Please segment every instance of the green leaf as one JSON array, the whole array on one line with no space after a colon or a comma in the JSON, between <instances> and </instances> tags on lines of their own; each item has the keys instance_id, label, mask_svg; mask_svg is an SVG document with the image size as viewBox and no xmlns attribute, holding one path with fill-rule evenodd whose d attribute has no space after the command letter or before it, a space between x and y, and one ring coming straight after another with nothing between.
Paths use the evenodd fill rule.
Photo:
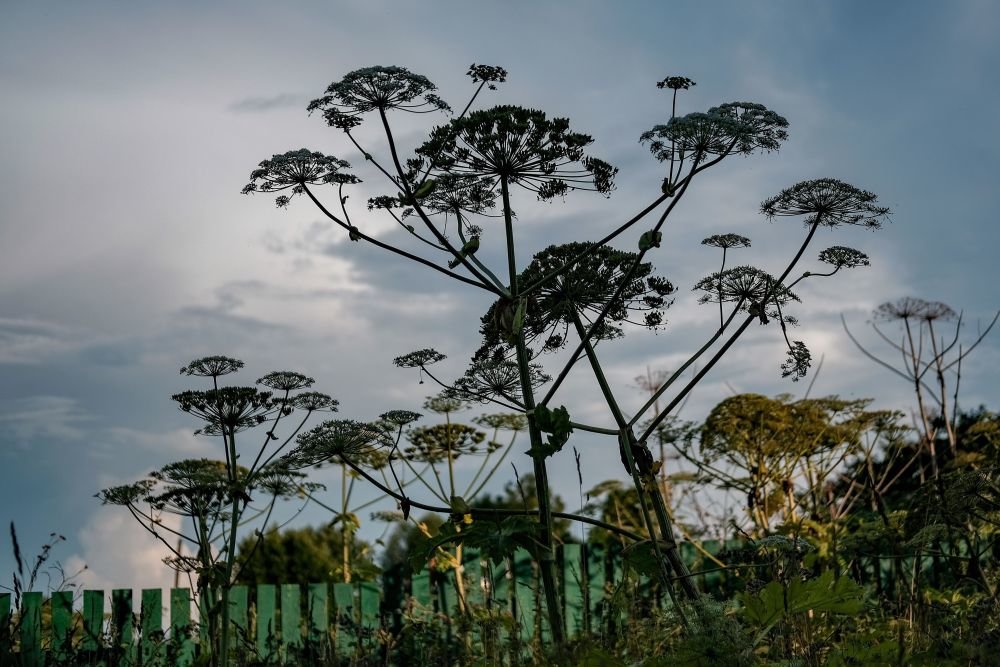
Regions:
<instances>
[{"instance_id":1,"label":"green leaf","mask_svg":"<svg viewBox=\"0 0 1000 667\"><path fill-rule=\"evenodd\" d=\"M431 194L436 187L437 183L434 179L427 179L414 193L414 197L417 199L421 199Z\"/></svg>"},{"instance_id":2,"label":"green leaf","mask_svg":"<svg viewBox=\"0 0 1000 667\"><path fill-rule=\"evenodd\" d=\"M471 509L469 505L461 496L453 495L450 500L450 505L453 513L455 514L464 515L469 513Z\"/></svg>"},{"instance_id":3,"label":"green leaf","mask_svg":"<svg viewBox=\"0 0 1000 667\"><path fill-rule=\"evenodd\" d=\"M662 232L650 230L641 235L638 246L640 251L646 251L654 247L659 247L662 239Z\"/></svg>"},{"instance_id":4,"label":"green leaf","mask_svg":"<svg viewBox=\"0 0 1000 667\"><path fill-rule=\"evenodd\" d=\"M756 644L777 623L789 617L811 611L850 615L858 614L864 608L864 589L848 577L843 576L835 580L832 570L826 570L818 578L804 581L793 579L786 588L781 582L773 581L757 594L743 594L739 597L744 606L743 613L748 620L761 628Z\"/></svg>"},{"instance_id":5,"label":"green leaf","mask_svg":"<svg viewBox=\"0 0 1000 667\"><path fill-rule=\"evenodd\" d=\"M526 311L527 300L523 298L519 300L519 302L514 317L512 327L512 334L516 336L522 330L524 322Z\"/></svg>"},{"instance_id":6,"label":"green leaf","mask_svg":"<svg viewBox=\"0 0 1000 667\"><path fill-rule=\"evenodd\" d=\"M637 574L653 578L658 577L661 571L660 560L652 540L644 540L630 545L621 552L626 566Z\"/></svg>"},{"instance_id":7,"label":"green leaf","mask_svg":"<svg viewBox=\"0 0 1000 667\"><path fill-rule=\"evenodd\" d=\"M528 453L532 456L540 456L546 458L560 451L566 443L573 429L570 423L570 416L564 405L550 411L546 406L536 406L533 412L535 422L539 429L544 433L550 434L546 442L537 447L533 447Z\"/></svg>"},{"instance_id":8,"label":"green leaf","mask_svg":"<svg viewBox=\"0 0 1000 667\"><path fill-rule=\"evenodd\" d=\"M461 254L464 256L475 254L478 250L480 246L480 240L479 236L473 236L465 243L461 249Z\"/></svg>"}]
</instances>

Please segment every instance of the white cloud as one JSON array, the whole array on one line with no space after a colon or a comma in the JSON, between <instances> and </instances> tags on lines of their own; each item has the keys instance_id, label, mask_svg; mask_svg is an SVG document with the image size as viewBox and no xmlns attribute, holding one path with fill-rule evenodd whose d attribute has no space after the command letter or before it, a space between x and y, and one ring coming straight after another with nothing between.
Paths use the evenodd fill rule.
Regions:
<instances>
[{"instance_id":1,"label":"white cloud","mask_svg":"<svg viewBox=\"0 0 1000 667\"><path fill-rule=\"evenodd\" d=\"M0 433L6 433L16 445L25 446L36 440L52 439L65 440L78 440L85 435L85 425L93 421L93 417L80 407L77 399L68 397L43 395L14 399L6 404L0 411Z\"/></svg>"},{"instance_id":2,"label":"white cloud","mask_svg":"<svg viewBox=\"0 0 1000 667\"><path fill-rule=\"evenodd\" d=\"M133 590L133 604L137 605L139 598L138 592L144 588L171 588L174 583L174 571L164 564L162 559L171 553L164 544L151 536L125 509L116 507L102 507L84 524L78 535L81 551L69 557L64 564L67 573L82 572L76 581L84 588L103 590L107 593L116 588L128 588ZM177 530L181 524L180 518L173 515L164 515L163 524L166 528ZM182 576L181 586L186 587L187 583Z\"/></svg>"},{"instance_id":3,"label":"white cloud","mask_svg":"<svg viewBox=\"0 0 1000 667\"><path fill-rule=\"evenodd\" d=\"M72 329L54 322L30 318L8 318L0 317L0 364L36 364L44 361L53 355L79 347L79 334Z\"/></svg>"}]
</instances>

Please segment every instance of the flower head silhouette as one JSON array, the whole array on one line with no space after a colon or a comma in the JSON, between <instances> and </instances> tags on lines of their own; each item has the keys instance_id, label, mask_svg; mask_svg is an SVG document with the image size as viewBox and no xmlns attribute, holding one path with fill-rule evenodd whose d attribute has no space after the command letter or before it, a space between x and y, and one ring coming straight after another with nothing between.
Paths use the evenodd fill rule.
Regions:
<instances>
[{"instance_id":1,"label":"flower head silhouette","mask_svg":"<svg viewBox=\"0 0 1000 667\"><path fill-rule=\"evenodd\" d=\"M819 254L819 261L832 266L837 269L846 268L853 268L861 266L870 266L870 262L867 254L852 248L841 246L834 246L823 250Z\"/></svg>"},{"instance_id":2,"label":"flower head silhouette","mask_svg":"<svg viewBox=\"0 0 1000 667\"><path fill-rule=\"evenodd\" d=\"M423 160L413 166L423 168L430 167L433 175L442 172L482 178L493 184L503 180L535 192L540 199L546 200L576 189L595 190L606 195L611 192L617 169L602 160L585 155L584 148L594 141L589 135L570 131L568 119L559 118L550 119L541 111L506 105L473 112L433 130L428 141L415 151Z\"/></svg>"},{"instance_id":3,"label":"flower head silhouette","mask_svg":"<svg viewBox=\"0 0 1000 667\"><path fill-rule=\"evenodd\" d=\"M374 425L354 420L329 420L298 436L294 448L279 459L288 469L293 470L304 468L343 458L362 464L369 453L384 443L384 432Z\"/></svg>"},{"instance_id":4,"label":"flower head silhouette","mask_svg":"<svg viewBox=\"0 0 1000 667\"><path fill-rule=\"evenodd\" d=\"M562 347L566 341L566 331L575 324L576 316L586 323L608 306L608 312L595 332L595 339L617 338L622 334L621 323L631 322L654 328L663 322L663 313L673 301L666 298L676 290L669 280L653 275L652 264L642 263L629 274L638 254L602 246L588 253L560 275L540 285L525 302L523 325L526 337L530 340L547 335L546 346L550 350ZM585 242L551 246L538 253L518 279L520 284L536 283L590 248ZM518 303L500 299L492 305L483 319L482 333L487 346L496 346L509 336ZM631 319L636 312L643 313L641 323ZM622 294L615 295L624 282Z\"/></svg>"},{"instance_id":5,"label":"flower head silhouette","mask_svg":"<svg viewBox=\"0 0 1000 667\"><path fill-rule=\"evenodd\" d=\"M779 286L775 285L776 279L768 273L751 266L739 266L712 274L697 282L693 290L704 292L699 299L699 304L712 303L740 303L739 309L749 312L752 306L758 305L766 296L769 303L783 304L792 301L800 301L799 297L783 285Z\"/></svg>"},{"instance_id":6,"label":"flower head silhouette","mask_svg":"<svg viewBox=\"0 0 1000 667\"><path fill-rule=\"evenodd\" d=\"M398 66L374 66L351 71L340 80L329 84L325 95L312 101L308 106L308 112L320 111L329 125L347 130L360 123L359 115L375 110L383 112L392 109L418 113L439 110L450 111L450 107L434 93L437 88L429 79Z\"/></svg>"},{"instance_id":7,"label":"flower head silhouette","mask_svg":"<svg viewBox=\"0 0 1000 667\"><path fill-rule=\"evenodd\" d=\"M237 359L224 356L210 356L194 360L180 369L180 374L191 376L211 377L216 378L220 376L233 373L244 367L244 362Z\"/></svg>"},{"instance_id":8,"label":"flower head silhouette","mask_svg":"<svg viewBox=\"0 0 1000 667\"><path fill-rule=\"evenodd\" d=\"M929 321L940 320L952 320L957 316L954 310L943 302L928 301L918 298L906 297L894 302L887 302L880 305L874 312L875 319L886 320L906 320L911 319Z\"/></svg>"},{"instance_id":9,"label":"flower head silhouette","mask_svg":"<svg viewBox=\"0 0 1000 667\"><path fill-rule=\"evenodd\" d=\"M730 234L713 235L702 240L700 244L723 249L751 247L751 242L749 238L740 235Z\"/></svg>"},{"instance_id":10,"label":"flower head silhouette","mask_svg":"<svg viewBox=\"0 0 1000 667\"><path fill-rule=\"evenodd\" d=\"M302 374L289 371L274 371L257 380L257 384L261 384L277 391L292 391L309 387L313 385L315 380Z\"/></svg>"},{"instance_id":11,"label":"flower head silhouette","mask_svg":"<svg viewBox=\"0 0 1000 667\"><path fill-rule=\"evenodd\" d=\"M232 434L254 427L266 421L268 417L279 409L270 392L263 392L251 387L223 387L202 391L185 391L172 396L172 400L178 403L180 409L205 421L207 426L201 432L207 435Z\"/></svg>"},{"instance_id":12,"label":"flower head silhouette","mask_svg":"<svg viewBox=\"0 0 1000 667\"><path fill-rule=\"evenodd\" d=\"M779 216L807 216L805 222L807 226L815 224L821 226L834 227L844 224L861 226L877 230L890 213L890 209L876 205L877 195L832 178L823 178L801 182L762 202L760 211L770 219Z\"/></svg>"},{"instance_id":13,"label":"flower head silhouette","mask_svg":"<svg viewBox=\"0 0 1000 667\"><path fill-rule=\"evenodd\" d=\"M243 194L252 194L258 192L273 192L289 190L291 194L278 196L275 201L279 208L287 207L293 197L304 193L306 185L336 184L340 185L360 183L360 179L352 174L342 171L350 166L348 162L303 148L272 156L270 160L261 161L251 175L251 180L242 190Z\"/></svg>"}]
</instances>

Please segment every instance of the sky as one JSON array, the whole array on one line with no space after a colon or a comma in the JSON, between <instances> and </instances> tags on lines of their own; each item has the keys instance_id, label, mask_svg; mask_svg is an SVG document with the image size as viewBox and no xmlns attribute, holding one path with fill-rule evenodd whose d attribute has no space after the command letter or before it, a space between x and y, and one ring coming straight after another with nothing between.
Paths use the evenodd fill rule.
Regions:
<instances>
[{"instance_id":1,"label":"sky","mask_svg":"<svg viewBox=\"0 0 1000 667\"><path fill-rule=\"evenodd\" d=\"M359 0L327 2L68 2L4 3L0 42L0 364L0 585L9 586L14 566L6 526L14 521L23 552L31 558L52 532L65 536L52 555L82 585L99 588L168 586L173 576L159 561L165 552L120 508L102 506L93 494L182 458L220 456L217 442L192 435L198 425L169 399L180 390L205 387L177 371L192 359L219 353L246 361L237 383L250 384L270 370L299 370L341 403L339 417L370 419L389 409L420 410L430 386L391 364L393 357L428 346L447 354L441 374L457 378L478 343L478 319L490 304L486 294L346 238L305 200L278 211L269 197L240 195L254 166L274 154L306 146L348 160L364 180L350 193L356 224L394 241L393 229L364 210L367 197L391 192L340 134L304 109L329 83L362 66L399 64L432 80L452 106L461 108L474 88L465 73L471 63L502 65L509 80L478 102L540 108L596 138L591 151L620 168L612 197L573 192L562 202L517 201L520 258L554 243L596 239L656 197L664 173L637 136L669 117L669 97L654 84L668 75L686 75L698 83L678 100L681 114L736 100L758 102L788 118L790 137L778 153L730 158L697 178L666 226L663 245L649 256L659 272L680 287L666 327L655 333L636 331L599 347L611 383L632 409L643 401L634 379L648 369L674 369L712 333L713 309L699 306L691 285L716 269L719 257L699 242L711 234L737 232L754 240L738 259L778 273L803 237L802 224L784 218L769 223L759 212L760 201L801 180L831 176L873 192L894 212L884 230L822 229L806 258L831 245L854 246L871 256L871 266L801 287L796 335L824 362L811 394L875 399L875 407L910 409L914 401L906 384L864 358L845 335L839 318L876 354L890 354L867 323L878 304L908 296L944 301L964 313L963 341L996 312L996 178L1000 170L1000 135L997 131L1000 6L988 0L894 3L801 1L727 2L493 2ZM804 395L809 380L794 384L779 377L784 353L775 327L753 328L694 391L681 416L696 420L734 392ZM993 333L963 367L961 405L998 407L994 371L1000 361L1000 333ZM585 488L623 474L614 442L577 433ZM581 371L560 397L575 418L608 425L591 376ZM445 115L392 116L402 150L412 150ZM554 490L568 499L580 496L572 454L566 450L550 463ZM481 257L498 263L501 237L487 228ZM290 525L329 522L330 513L308 507ZM511 459L522 473L531 469L521 446ZM313 477L337 492L337 478L322 470ZM489 487L496 492L514 473L506 467ZM379 151L378 134L363 127L359 135ZM364 516L368 540L381 530Z\"/></svg>"}]
</instances>

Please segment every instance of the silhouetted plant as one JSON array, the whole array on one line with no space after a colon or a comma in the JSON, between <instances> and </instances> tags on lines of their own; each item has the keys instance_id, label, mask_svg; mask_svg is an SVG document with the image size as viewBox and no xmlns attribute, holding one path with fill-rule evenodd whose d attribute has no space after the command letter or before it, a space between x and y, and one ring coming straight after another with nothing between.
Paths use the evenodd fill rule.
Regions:
<instances>
[{"instance_id":1,"label":"silhouetted plant","mask_svg":"<svg viewBox=\"0 0 1000 667\"><path fill-rule=\"evenodd\" d=\"M786 329L797 321L781 309L798 298L791 290L801 280L867 264L859 252L837 247L820 255L833 272L804 275L786 283L819 227L856 225L877 229L888 214L872 194L832 178L804 181L763 202L760 211L769 217L805 215L806 237L778 277L750 265L726 269L725 252L750 243L739 235L716 235L705 242L724 251L720 270L700 283L704 301L720 304L720 325L708 341L654 391L646 405L633 415L624 412L602 368L595 346L623 335L628 324L660 328L675 289L667 279L655 277L645 256L662 246L664 225L696 176L730 156L774 152L787 138L787 120L758 103L732 102L682 116L676 114L677 94L695 84L688 77L670 76L656 84L672 94L670 116L639 137L664 166L663 182L649 203L597 241L561 244L537 253L525 269L518 264L516 232L528 216L515 216L513 204L518 188L546 201L583 189L610 196L618 169L588 153L593 138L538 110L506 104L475 111L472 106L484 88L493 89L507 77L503 68L475 65L468 72L477 87L469 103L452 120L431 130L427 140L405 155L388 121L394 111L449 111L429 80L399 67L373 67L349 73L309 106L342 132L372 167L383 175L398 192L371 199L368 208L396 219L397 234L380 239L352 221L343 192L346 176L336 183L338 214L320 200L320 182L331 171L304 170L281 182L304 194L354 241L365 241L488 293L491 304L482 322L483 345L468 372L455 383L441 381L427 369L445 356L428 349L396 359L396 365L419 369L455 397L491 402L526 416L541 531L532 547L539 566L548 616L556 643L563 643L563 621L554 566L548 461L562 450L576 429L614 436L639 498L645 536L659 564L660 581L671 590L676 582L691 599L698 595L678 554L671 522L659 485L649 483L658 468L646 442L753 322L778 322L789 356L781 372L796 379L805 375L812 358L804 342L791 340ZM615 427L599 427L574 421L566 408L550 406L574 366L583 359L590 366ZM388 149L382 157L361 145L353 130L369 116L377 116ZM549 377L538 355L543 349L572 348L565 363ZM636 253L609 247L646 218L656 221L635 236ZM245 192L256 192L278 176L265 167L253 173ZM661 404L659 398L696 362L701 366L689 381ZM481 250L488 243L503 252L503 266L489 267ZM456 240L447 233L448 218L455 218ZM653 405L661 405L655 415L646 414Z\"/></svg>"},{"instance_id":2,"label":"silhouetted plant","mask_svg":"<svg viewBox=\"0 0 1000 667\"><path fill-rule=\"evenodd\" d=\"M262 518L265 527L277 500L315 491L320 485L304 481L305 475L296 471L287 455L280 455L314 412L335 411L338 402L324 394L313 392L291 393L312 386L314 379L292 371L276 371L259 378L257 383L273 391L263 391L253 387L219 386L218 378L240 371L244 362L221 355L196 359L179 370L182 375L211 378L212 389L183 391L172 396L180 410L204 422L195 434L221 438L225 460L193 459L172 463L134 483L104 489L97 495L104 503L126 507L136 520L172 552L166 563L180 571L197 576L198 602L209 628L210 647L202 647L212 664L227 665L230 658L230 605L224 604L239 568L236 551L239 529L250 521ZM250 465L241 465L236 462L251 460L237 451L237 435L262 426L267 430ZM305 414L283 443L275 431L281 421L297 410ZM164 511L191 521L192 534L166 526L161 519ZM186 555L171 543L176 538L193 546L195 555ZM251 494L261 492L270 498L264 505L256 508Z\"/></svg>"}]
</instances>

